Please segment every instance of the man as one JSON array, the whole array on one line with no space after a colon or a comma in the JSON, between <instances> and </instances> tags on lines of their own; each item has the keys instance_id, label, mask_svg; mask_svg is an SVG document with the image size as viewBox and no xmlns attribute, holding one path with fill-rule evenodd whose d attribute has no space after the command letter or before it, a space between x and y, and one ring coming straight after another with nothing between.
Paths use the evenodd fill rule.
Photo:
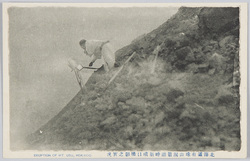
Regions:
<instances>
[{"instance_id":1,"label":"man","mask_svg":"<svg viewBox=\"0 0 250 161\"><path fill-rule=\"evenodd\" d=\"M79 43L79 44L84 51L84 53L92 58L91 63L90 61L89 66L92 66L97 59L102 59L103 61L104 68L107 73L112 67L113 69L115 62L115 54L109 41L93 40L88 40L82 39Z\"/></svg>"}]
</instances>

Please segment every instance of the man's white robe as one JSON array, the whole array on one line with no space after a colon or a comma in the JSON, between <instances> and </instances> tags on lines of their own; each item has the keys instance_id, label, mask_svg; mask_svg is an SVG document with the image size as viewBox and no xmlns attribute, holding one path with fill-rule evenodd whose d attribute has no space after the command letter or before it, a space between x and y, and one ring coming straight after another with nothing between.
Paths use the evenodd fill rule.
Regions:
<instances>
[{"instance_id":1,"label":"man's white robe","mask_svg":"<svg viewBox=\"0 0 250 161\"><path fill-rule=\"evenodd\" d=\"M85 44L87 53L86 54L92 58L91 62L93 63L98 59L102 59L105 71L109 71L110 69L114 67L115 61L115 54L112 46L109 42L105 41L97 40L87 40Z\"/></svg>"}]
</instances>

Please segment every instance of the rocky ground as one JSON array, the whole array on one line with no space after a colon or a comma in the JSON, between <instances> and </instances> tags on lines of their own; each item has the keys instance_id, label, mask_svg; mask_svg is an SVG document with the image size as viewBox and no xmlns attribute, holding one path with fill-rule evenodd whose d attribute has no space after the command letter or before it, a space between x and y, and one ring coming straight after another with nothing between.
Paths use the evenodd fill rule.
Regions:
<instances>
[{"instance_id":1,"label":"rocky ground","mask_svg":"<svg viewBox=\"0 0 250 161\"><path fill-rule=\"evenodd\" d=\"M179 8L179 12L158 28L134 41L129 45L116 52L117 67L107 73L101 69L94 73L88 81L84 90L79 92L59 114L27 138L27 149L77 150L81 149L90 150L207 150L226 150L230 151L240 150L241 145L240 130L239 85L239 8ZM124 68L114 81L108 86L108 81L134 51L138 52ZM152 53L158 44L160 49L155 71L151 73L154 57Z\"/></svg>"}]
</instances>

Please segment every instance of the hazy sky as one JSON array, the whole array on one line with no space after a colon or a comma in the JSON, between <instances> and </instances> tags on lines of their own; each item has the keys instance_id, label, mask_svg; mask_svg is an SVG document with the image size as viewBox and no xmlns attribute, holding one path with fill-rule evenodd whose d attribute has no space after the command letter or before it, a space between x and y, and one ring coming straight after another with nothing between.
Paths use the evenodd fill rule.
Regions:
<instances>
[{"instance_id":1,"label":"hazy sky","mask_svg":"<svg viewBox=\"0 0 250 161\"><path fill-rule=\"evenodd\" d=\"M101 39L110 40L116 50L128 44L138 36L151 31L169 19L173 14L177 12L177 8L66 8L38 7L36 8L11 8L8 10L9 16L9 36L10 58L10 82L11 134L13 141L21 138L37 129L60 111L75 95L79 91L79 87L75 79L74 74L67 65L67 59L73 58L86 65L89 63L90 58L84 56L82 51L78 44L79 40L83 38L88 39Z\"/></svg>"}]
</instances>

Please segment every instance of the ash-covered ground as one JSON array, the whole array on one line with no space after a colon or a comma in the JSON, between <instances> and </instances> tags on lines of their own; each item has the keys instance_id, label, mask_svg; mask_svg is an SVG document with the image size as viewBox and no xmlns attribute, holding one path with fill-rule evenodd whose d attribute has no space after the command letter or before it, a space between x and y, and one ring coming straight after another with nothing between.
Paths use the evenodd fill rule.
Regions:
<instances>
[{"instance_id":1,"label":"ash-covered ground","mask_svg":"<svg viewBox=\"0 0 250 161\"><path fill-rule=\"evenodd\" d=\"M86 88L78 93L60 113L34 133L27 138L27 149L52 150L169 150L187 150L214 151L218 150L237 151L241 148L240 126L239 91L240 79L239 68L239 8L190 8L182 7L172 18L155 30L137 39L127 46L117 51L116 58L118 66L107 73L100 69L92 75L86 84ZM109 81L133 52L137 52L114 80L108 85ZM154 51L159 44L160 48L154 68L155 56Z\"/></svg>"}]
</instances>

